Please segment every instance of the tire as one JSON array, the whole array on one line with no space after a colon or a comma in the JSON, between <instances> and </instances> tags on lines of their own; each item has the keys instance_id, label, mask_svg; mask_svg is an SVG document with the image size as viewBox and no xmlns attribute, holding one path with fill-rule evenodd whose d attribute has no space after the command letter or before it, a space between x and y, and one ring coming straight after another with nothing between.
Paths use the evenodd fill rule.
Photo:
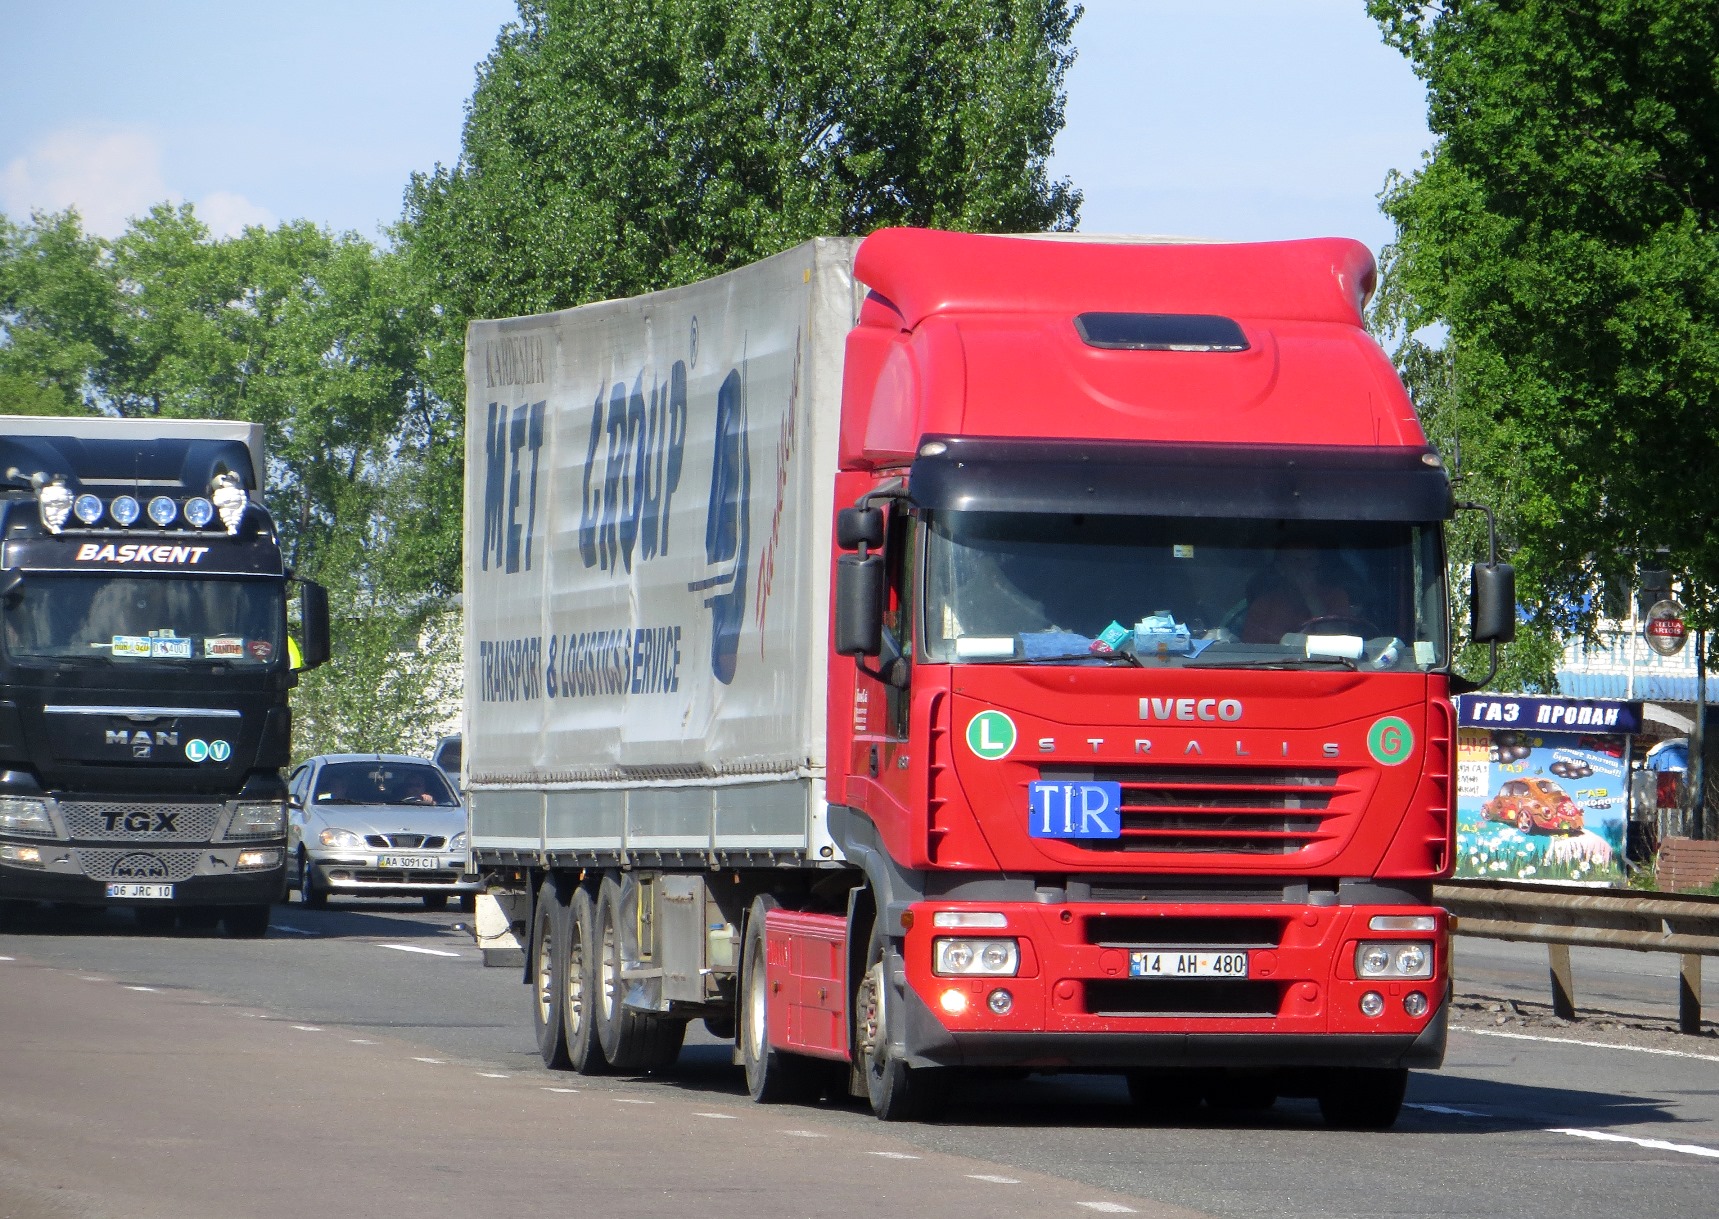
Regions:
<instances>
[{"instance_id":1,"label":"tire","mask_svg":"<svg viewBox=\"0 0 1719 1219\"><path fill-rule=\"evenodd\" d=\"M561 984L558 966L566 960L569 929L569 909L557 893L552 883L546 880L541 886L534 904L530 954L533 1026L538 1050L544 1064L551 1069L567 1069L571 1063L568 1055L563 1012L565 989Z\"/></svg>"},{"instance_id":2,"label":"tire","mask_svg":"<svg viewBox=\"0 0 1719 1219\"><path fill-rule=\"evenodd\" d=\"M892 1005L896 1002L886 976L886 944L880 923L874 923L868 939L866 965L853 1006L855 1025L855 1056L866 1084L868 1100L876 1117L883 1121L925 1120L939 1113L946 1095L948 1077L942 1069L913 1068L892 1054L889 1044Z\"/></svg>"},{"instance_id":3,"label":"tire","mask_svg":"<svg viewBox=\"0 0 1719 1219\"><path fill-rule=\"evenodd\" d=\"M823 1063L769 1048L766 934L766 915L780 904L768 894L755 898L747 917L740 988L738 1038L748 1091L754 1101L761 1104L816 1102L823 1082L817 1069Z\"/></svg>"},{"instance_id":4,"label":"tire","mask_svg":"<svg viewBox=\"0 0 1719 1219\"><path fill-rule=\"evenodd\" d=\"M649 1018L626 1007L624 1002L628 987L621 975L625 963L622 889L613 877L604 877L597 894L594 945L596 949L594 999L596 1031L604 1057L614 1072L634 1076L652 1068L654 1041L649 1035Z\"/></svg>"},{"instance_id":5,"label":"tire","mask_svg":"<svg viewBox=\"0 0 1719 1219\"><path fill-rule=\"evenodd\" d=\"M592 947L595 942L595 904L588 889L582 887L574 891L568 910L568 934L557 975L563 982L562 1010L563 1036L571 1069L583 1075L603 1074L609 1068L596 1031L594 1003L596 980Z\"/></svg>"},{"instance_id":6,"label":"tire","mask_svg":"<svg viewBox=\"0 0 1719 1219\"><path fill-rule=\"evenodd\" d=\"M1127 1072L1125 1077L1131 1104L1138 1115L1148 1120L1165 1122L1188 1120L1196 1114L1204 1096L1204 1080L1196 1073L1188 1071L1152 1071L1140 1070Z\"/></svg>"},{"instance_id":7,"label":"tire","mask_svg":"<svg viewBox=\"0 0 1719 1219\"><path fill-rule=\"evenodd\" d=\"M248 939L263 938L267 933L272 913L272 905L263 904L251 906L230 907L222 912L223 931L230 938Z\"/></svg>"},{"instance_id":8,"label":"tire","mask_svg":"<svg viewBox=\"0 0 1719 1219\"><path fill-rule=\"evenodd\" d=\"M1407 1068L1348 1068L1330 1070L1320 1079L1317 1100L1326 1124L1336 1129L1355 1131L1385 1131L1395 1124L1402 1106L1408 1075Z\"/></svg>"},{"instance_id":9,"label":"tire","mask_svg":"<svg viewBox=\"0 0 1719 1219\"><path fill-rule=\"evenodd\" d=\"M153 934L164 934L173 931L178 921L178 911L171 907L133 907L133 915L141 930Z\"/></svg>"},{"instance_id":10,"label":"tire","mask_svg":"<svg viewBox=\"0 0 1719 1219\"><path fill-rule=\"evenodd\" d=\"M449 895L442 893L427 893L422 896L423 907L428 911L443 911L448 907Z\"/></svg>"},{"instance_id":11,"label":"tire","mask_svg":"<svg viewBox=\"0 0 1719 1219\"><path fill-rule=\"evenodd\" d=\"M308 908L318 909L325 908L328 902L327 890L321 888L316 882L314 869L302 849L299 856L298 889L301 903Z\"/></svg>"}]
</instances>

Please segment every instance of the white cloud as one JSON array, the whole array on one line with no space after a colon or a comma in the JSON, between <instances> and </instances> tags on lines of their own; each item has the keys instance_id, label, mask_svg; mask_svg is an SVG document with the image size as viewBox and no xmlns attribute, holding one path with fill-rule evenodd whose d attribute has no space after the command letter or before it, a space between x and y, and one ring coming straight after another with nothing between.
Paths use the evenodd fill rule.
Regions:
<instances>
[{"instance_id":1,"label":"white cloud","mask_svg":"<svg viewBox=\"0 0 1719 1219\"><path fill-rule=\"evenodd\" d=\"M228 191L213 191L195 203L196 215L209 229L215 238L238 236L246 227L255 226L272 227L277 220L269 210L236 193Z\"/></svg>"},{"instance_id":2,"label":"white cloud","mask_svg":"<svg viewBox=\"0 0 1719 1219\"><path fill-rule=\"evenodd\" d=\"M131 217L145 213L150 206L170 196L161 169L161 152L153 136L135 129L64 129L45 136L30 152L9 162L0 172L0 201L10 215L21 217L33 210L58 211L75 205L89 231L116 237Z\"/></svg>"},{"instance_id":3,"label":"white cloud","mask_svg":"<svg viewBox=\"0 0 1719 1219\"><path fill-rule=\"evenodd\" d=\"M136 128L67 128L46 135L29 151L0 167L0 209L19 220L34 210L53 212L76 206L87 231L112 238L122 233L130 219L145 214L155 203L182 201L183 195L168 188L163 171L161 148L152 134ZM276 218L265 208L232 191L215 190L196 202L196 214L217 238L236 235L249 225L272 225Z\"/></svg>"}]
</instances>

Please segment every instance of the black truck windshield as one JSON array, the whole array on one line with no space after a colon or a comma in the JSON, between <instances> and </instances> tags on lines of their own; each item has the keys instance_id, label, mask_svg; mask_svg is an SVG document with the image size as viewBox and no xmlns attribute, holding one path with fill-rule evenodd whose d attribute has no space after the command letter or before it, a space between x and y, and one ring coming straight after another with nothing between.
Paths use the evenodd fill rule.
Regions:
<instances>
[{"instance_id":1,"label":"black truck windshield","mask_svg":"<svg viewBox=\"0 0 1719 1219\"><path fill-rule=\"evenodd\" d=\"M4 599L5 646L11 659L110 659L116 663L222 660L237 665L264 666L281 654L285 627L282 585L276 580L159 575L116 577L32 573Z\"/></svg>"},{"instance_id":2,"label":"black truck windshield","mask_svg":"<svg viewBox=\"0 0 1719 1219\"><path fill-rule=\"evenodd\" d=\"M1146 665L1253 668L1341 666L1374 670L1425 671L1445 664L1447 637L1442 551L1438 527L1404 524L959 512L935 513L927 537L924 635L927 660L966 663L1072 663L1122 660Z\"/></svg>"}]
</instances>

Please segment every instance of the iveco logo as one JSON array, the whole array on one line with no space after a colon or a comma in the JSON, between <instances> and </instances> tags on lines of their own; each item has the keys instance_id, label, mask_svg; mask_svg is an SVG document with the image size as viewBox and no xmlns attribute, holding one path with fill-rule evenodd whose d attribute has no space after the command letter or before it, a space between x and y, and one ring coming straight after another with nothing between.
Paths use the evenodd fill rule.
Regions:
<instances>
[{"instance_id":1,"label":"iveco logo","mask_svg":"<svg viewBox=\"0 0 1719 1219\"><path fill-rule=\"evenodd\" d=\"M1139 716L1140 720L1219 721L1232 722L1242 719L1243 705L1238 699L1190 698L1158 698L1144 697L1139 700Z\"/></svg>"},{"instance_id":2,"label":"iveco logo","mask_svg":"<svg viewBox=\"0 0 1719 1219\"><path fill-rule=\"evenodd\" d=\"M117 878L140 879L165 879L168 874L165 863L157 856L145 853L132 853L122 857L113 864L112 875Z\"/></svg>"}]
</instances>

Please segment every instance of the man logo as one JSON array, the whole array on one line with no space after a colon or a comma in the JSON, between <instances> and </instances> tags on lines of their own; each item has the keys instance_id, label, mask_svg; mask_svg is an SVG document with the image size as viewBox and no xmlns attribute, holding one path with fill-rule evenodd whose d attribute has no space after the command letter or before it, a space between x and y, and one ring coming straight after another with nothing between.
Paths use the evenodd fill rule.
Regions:
<instances>
[{"instance_id":1,"label":"man logo","mask_svg":"<svg viewBox=\"0 0 1719 1219\"><path fill-rule=\"evenodd\" d=\"M167 879L168 873L165 862L156 855L140 852L124 855L113 864L112 875L116 878L139 880Z\"/></svg>"}]
</instances>

